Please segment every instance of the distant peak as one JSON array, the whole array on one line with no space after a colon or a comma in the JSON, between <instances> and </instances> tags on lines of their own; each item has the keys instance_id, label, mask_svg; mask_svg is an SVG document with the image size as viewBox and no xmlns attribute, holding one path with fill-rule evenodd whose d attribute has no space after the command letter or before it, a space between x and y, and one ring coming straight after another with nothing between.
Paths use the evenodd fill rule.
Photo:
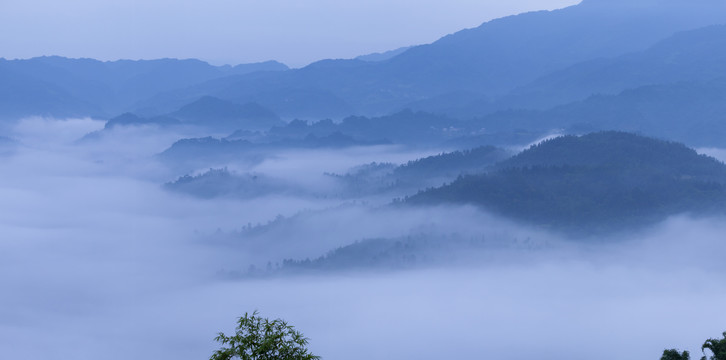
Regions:
<instances>
[{"instance_id":1,"label":"distant peak","mask_svg":"<svg viewBox=\"0 0 726 360\"><path fill-rule=\"evenodd\" d=\"M356 57L355 60L359 60L369 62L376 62L385 61L390 59L406 51L413 46L406 46L408 47L403 47L389 51L373 53Z\"/></svg>"},{"instance_id":2,"label":"distant peak","mask_svg":"<svg viewBox=\"0 0 726 360\"><path fill-rule=\"evenodd\" d=\"M589 6L612 7L640 7L647 6L651 7L668 5L689 6L693 6L697 4L702 5L706 5L710 4L717 5L723 5L723 0L583 0L579 5Z\"/></svg>"}]
</instances>

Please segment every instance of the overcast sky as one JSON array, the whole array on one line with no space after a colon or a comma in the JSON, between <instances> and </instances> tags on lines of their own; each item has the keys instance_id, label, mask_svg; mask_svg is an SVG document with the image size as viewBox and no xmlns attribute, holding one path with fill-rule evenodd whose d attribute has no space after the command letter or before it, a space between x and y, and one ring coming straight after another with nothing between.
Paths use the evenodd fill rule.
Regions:
<instances>
[{"instance_id":1,"label":"overcast sky","mask_svg":"<svg viewBox=\"0 0 726 360\"><path fill-rule=\"evenodd\" d=\"M105 60L171 57L184 58L199 58L216 64L227 63L234 64L275 59L296 67L324 58L348 58L367 53L383 51L405 46L431 42L442 36L464 28L474 27L490 19L527 11L558 8L576 4L579 0L377 0L355 1L333 0L97 0L0 0L0 58L25 58L44 55L59 55L71 57L91 57Z\"/></svg>"}]
</instances>

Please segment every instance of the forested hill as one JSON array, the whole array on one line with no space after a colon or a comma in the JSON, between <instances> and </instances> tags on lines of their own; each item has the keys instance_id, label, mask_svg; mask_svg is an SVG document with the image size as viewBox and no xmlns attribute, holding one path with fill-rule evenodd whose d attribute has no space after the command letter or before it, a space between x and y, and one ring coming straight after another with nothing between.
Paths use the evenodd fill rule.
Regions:
<instances>
[{"instance_id":1,"label":"forested hill","mask_svg":"<svg viewBox=\"0 0 726 360\"><path fill-rule=\"evenodd\" d=\"M450 182L463 174L474 174L484 172L493 165L511 156L510 152L504 149L491 146L481 146L473 149L443 153L410 161L399 166L389 163L371 163L354 168L344 175L329 174L338 180L345 190L344 194L357 196L365 194L376 194L387 193L401 196L412 194L421 189L436 187Z\"/></svg>"},{"instance_id":2,"label":"forested hill","mask_svg":"<svg viewBox=\"0 0 726 360\"><path fill-rule=\"evenodd\" d=\"M620 132L600 132L579 137L565 136L543 142L498 165L496 170L486 174L465 176L446 186L422 192L405 200L409 204L472 203L505 216L522 220L537 225L574 233L607 231L652 223L672 215L685 212L701 214L725 210L726 198L726 165L712 158L702 155L684 145Z\"/></svg>"},{"instance_id":3,"label":"forested hill","mask_svg":"<svg viewBox=\"0 0 726 360\"><path fill-rule=\"evenodd\" d=\"M542 142L499 164L497 168L560 167L566 166L607 168L620 171L625 176L642 174L692 178L697 180L722 182L726 181L726 166L711 157L699 154L694 150L680 143L660 140L624 132L611 131L594 133L582 136L564 136Z\"/></svg>"}]
</instances>

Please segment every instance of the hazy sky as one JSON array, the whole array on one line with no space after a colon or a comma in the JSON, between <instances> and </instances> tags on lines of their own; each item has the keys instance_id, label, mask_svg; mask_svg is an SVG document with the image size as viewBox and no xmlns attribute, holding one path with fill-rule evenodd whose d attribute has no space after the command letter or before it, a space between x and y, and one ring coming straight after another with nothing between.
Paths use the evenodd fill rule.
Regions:
<instances>
[{"instance_id":1,"label":"hazy sky","mask_svg":"<svg viewBox=\"0 0 726 360\"><path fill-rule=\"evenodd\" d=\"M67 0L0 0L0 58L24 58L45 55L59 55L71 57L91 57L106 60L125 58L195 57L215 63L242 63L275 59L297 67L322 58L344 58L411 45L431 42L442 36L464 28L474 27L490 19L532 10L553 9L576 4L580 0L372 0L362 1L316 0L296 1L286 0Z\"/></svg>"}]
</instances>

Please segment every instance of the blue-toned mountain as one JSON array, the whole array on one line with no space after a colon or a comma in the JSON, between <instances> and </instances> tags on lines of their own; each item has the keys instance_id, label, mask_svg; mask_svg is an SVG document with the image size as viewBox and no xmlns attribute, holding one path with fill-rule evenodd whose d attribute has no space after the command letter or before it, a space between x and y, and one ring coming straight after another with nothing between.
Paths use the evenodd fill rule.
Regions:
<instances>
[{"instance_id":1,"label":"blue-toned mountain","mask_svg":"<svg viewBox=\"0 0 726 360\"><path fill-rule=\"evenodd\" d=\"M675 34L644 51L613 58L606 58L584 62L560 71L552 73L514 91L500 102L499 108L527 108L540 109L584 99L594 94L610 94L615 95L627 89L632 89L647 85L670 84L681 82L703 82L726 76L726 25L715 25Z\"/></svg>"},{"instance_id":2,"label":"blue-toned mountain","mask_svg":"<svg viewBox=\"0 0 726 360\"><path fill-rule=\"evenodd\" d=\"M614 57L644 49L677 32L723 22L726 17L726 3L713 0L656 0L621 1L589 0L578 5L559 10L534 12L493 20L473 29L467 29L445 37L431 44L416 46L386 61L370 62L355 60L325 60L294 71L243 76L208 83L183 91L163 94L144 103L163 112L204 94L240 102L255 101L285 117L327 118L341 118L352 113L368 115L386 114L404 107L411 103L463 92L473 97L499 96L555 71L567 68L581 62L604 57ZM301 108L303 104L314 104L314 107Z\"/></svg>"},{"instance_id":3,"label":"blue-toned mountain","mask_svg":"<svg viewBox=\"0 0 726 360\"><path fill-rule=\"evenodd\" d=\"M273 111L281 117L310 119L341 118L351 115L385 115L422 102L455 98L464 93L468 99L496 99L549 74L600 58L615 58L628 53L640 51L677 32L720 23L726 19L726 3L720 0L588 0L578 5L558 10L533 12L494 20L477 27L452 34L430 44L412 47L384 61L340 60L324 60L300 69L285 71L286 66L274 62L235 67L216 67L197 60L114 61L104 62L88 59L70 59L50 57L0 62L0 76L12 80L0 83L0 93L12 93L17 88L26 90L17 99L4 100L0 115L4 118L38 114L59 115L77 114L110 117L128 111L147 117L167 114L206 95L239 104L256 103ZM672 44L677 49L692 49L686 41ZM480 114L492 111L492 107L483 102ZM675 64L677 74L688 64ZM569 92L581 93L576 83Z\"/></svg>"},{"instance_id":4,"label":"blue-toned mountain","mask_svg":"<svg viewBox=\"0 0 726 360\"><path fill-rule=\"evenodd\" d=\"M680 213L704 214L723 213L726 209L726 165L712 158L702 155L684 145L620 132L601 132L580 136L565 136L543 142L498 165L498 169L489 173L465 176L446 186L422 192L408 199L407 204L468 203L478 205L493 212L540 226L561 230L592 234L652 223Z\"/></svg>"},{"instance_id":5,"label":"blue-toned mountain","mask_svg":"<svg viewBox=\"0 0 726 360\"><path fill-rule=\"evenodd\" d=\"M10 119L31 115L43 115L63 117L72 116L93 116L107 118L134 108L138 101L151 97L158 93L186 87L217 78L260 71L278 71L288 69L285 65L275 62L269 62L234 66L214 66L202 61L190 59L186 60L168 59L132 61L124 60L106 62L90 59L72 59L55 56L18 60L0 59L0 94L9 94L0 98L0 119Z\"/></svg>"}]
</instances>

